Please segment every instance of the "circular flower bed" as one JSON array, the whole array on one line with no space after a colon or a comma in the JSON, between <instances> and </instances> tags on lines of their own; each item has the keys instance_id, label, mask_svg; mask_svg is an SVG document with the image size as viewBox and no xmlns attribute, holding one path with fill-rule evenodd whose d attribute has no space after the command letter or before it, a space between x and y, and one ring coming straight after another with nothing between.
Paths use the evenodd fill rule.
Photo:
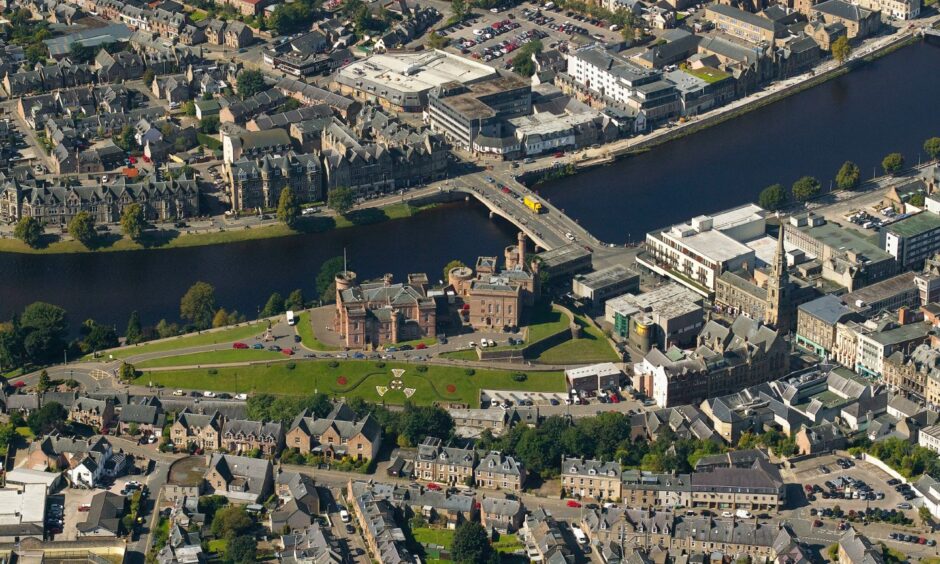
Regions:
<instances>
[{"instance_id":1,"label":"circular flower bed","mask_svg":"<svg viewBox=\"0 0 940 564\"><path fill-rule=\"evenodd\" d=\"M344 376L339 376L336 381L338 385L343 386L345 386L348 382L346 377Z\"/></svg>"},{"instance_id":2,"label":"circular flower bed","mask_svg":"<svg viewBox=\"0 0 940 564\"><path fill-rule=\"evenodd\" d=\"M447 393L452 394L454 394L456 391L456 386L452 384L448 384L446 388Z\"/></svg>"}]
</instances>

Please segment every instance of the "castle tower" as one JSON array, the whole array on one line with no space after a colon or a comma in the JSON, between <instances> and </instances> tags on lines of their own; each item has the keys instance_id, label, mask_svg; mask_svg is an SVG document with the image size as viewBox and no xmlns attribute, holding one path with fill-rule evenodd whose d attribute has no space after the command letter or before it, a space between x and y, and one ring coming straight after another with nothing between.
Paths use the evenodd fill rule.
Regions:
<instances>
[{"instance_id":1,"label":"castle tower","mask_svg":"<svg viewBox=\"0 0 940 564\"><path fill-rule=\"evenodd\" d=\"M789 279L786 256L784 247L785 231L786 227L784 223L780 223L780 228L775 255L767 285L767 301L765 305L764 323L784 332L790 331L792 320L792 287Z\"/></svg>"},{"instance_id":2,"label":"castle tower","mask_svg":"<svg viewBox=\"0 0 940 564\"><path fill-rule=\"evenodd\" d=\"M526 236L524 232L520 231L517 236L518 246L518 251L517 264L522 268L526 263L525 259L526 255Z\"/></svg>"}]
</instances>

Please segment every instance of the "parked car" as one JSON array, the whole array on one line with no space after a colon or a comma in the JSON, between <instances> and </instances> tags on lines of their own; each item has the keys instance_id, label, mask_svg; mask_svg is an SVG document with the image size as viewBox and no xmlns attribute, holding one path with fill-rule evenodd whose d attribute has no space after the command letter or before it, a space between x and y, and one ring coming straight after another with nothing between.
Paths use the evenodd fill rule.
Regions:
<instances>
[{"instance_id":1,"label":"parked car","mask_svg":"<svg viewBox=\"0 0 940 564\"><path fill-rule=\"evenodd\" d=\"M233 349L248 349L249 347L246 343L240 342L236 342L232 344Z\"/></svg>"}]
</instances>

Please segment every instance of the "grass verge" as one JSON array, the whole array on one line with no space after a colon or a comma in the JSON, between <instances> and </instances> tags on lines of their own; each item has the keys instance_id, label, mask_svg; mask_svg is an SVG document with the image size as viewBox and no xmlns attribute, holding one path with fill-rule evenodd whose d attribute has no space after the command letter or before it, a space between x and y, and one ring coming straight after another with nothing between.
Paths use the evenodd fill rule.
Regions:
<instances>
[{"instance_id":1,"label":"grass verge","mask_svg":"<svg viewBox=\"0 0 940 564\"><path fill-rule=\"evenodd\" d=\"M545 364L576 364L592 362L616 362L620 360L616 353L611 347L605 335L598 329L579 316L576 316L575 321L581 328L581 337L577 339L571 339L544 351L536 360Z\"/></svg>"},{"instance_id":2,"label":"grass verge","mask_svg":"<svg viewBox=\"0 0 940 564\"><path fill-rule=\"evenodd\" d=\"M415 403L427 405L438 401L464 403L471 406L479 406L479 392L481 388L507 390L562 392L565 388L563 373L559 371L529 372L526 381L516 382L511 377L512 371L476 369L471 377L462 367L427 365L427 372L419 372L416 365L401 363L377 363L373 361L345 361L301 360L295 362L292 370L286 362L269 363L212 369L189 369L158 371L143 370L137 381L140 385L149 382L171 388L197 389L239 393L244 392L262 392L287 395L301 395L319 392L346 398L358 397L368 401L402 405L407 399ZM392 389L392 368L404 370L400 389ZM415 390L409 399L405 394L405 389Z\"/></svg>"},{"instance_id":3,"label":"grass verge","mask_svg":"<svg viewBox=\"0 0 940 564\"><path fill-rule=\"evenodd\" d=\"M307 311L300 313L297 319L296 328L297 333L301 338L301 343L308 349L318 351L324 351L333 350L333 348L328 346L317 339L312 326L311 313Z\"/></svg>"},{"instance_id":4,"label":"grass verge","mask_svg":"<svg viewBox=\"0 0 940 564\"><path fill-rule=\"evenodd\" d=\"M172 367L247 362L284 359L288 357L282 353L265 350L246 349L248 350L226 349L227 350L211 351L147 360L135 364L135 368L139 369L165 367Z\"/></svg>"},{"instance_id":5,"label":"grass verge","mask_svg":"<svg viewBox=\"0 0 940 564\"><path fill-rule=\"evenodd\" d=\"M105 354L110 354L119 359L146 354L170 351L193 347L232 342L262 334L265 326L263 322L257 322L250 325L233 327L228 329L197 334L190 334L170 339L105 351Z\"/></svg>"}]
</instances>

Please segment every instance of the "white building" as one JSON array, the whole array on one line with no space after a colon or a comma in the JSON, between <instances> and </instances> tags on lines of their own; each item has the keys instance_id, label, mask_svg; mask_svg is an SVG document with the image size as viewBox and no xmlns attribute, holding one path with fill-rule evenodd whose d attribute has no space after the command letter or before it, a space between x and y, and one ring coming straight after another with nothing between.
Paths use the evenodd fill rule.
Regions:
<instances>
[{"instance_id":1,"label":"white building","mask_svg":"<svg viewBox=\"0 0 940 564\"><path fill-rule=\"evenodd\" d=\"M27 484L22 490L10 489L0 489L0 542L18 542L25 537L33 537L43 540L47 488L41 484Z\"/></svg>"},{"instance_id":2,"label":"white building","mask_svg":"<svg viewBox=\"0 0 940 564\"><path fill-rule=\"evenodd\" d=\"M637 92L637 87L660 80L660 72L641 67L618 55L607 51L601 45L591 45L569 54L567 73L576 83L620 103L626 104Z\"/></svg>"},{"instance_id":3,"label":"white building","mask_svg":"<svg viewBox=\"0 0 940 564\"><path fill-rule=\"evenodd\" d=\"M866 9L875 11L880 10L882 14L900 20L910 20L919 17L921 8L921 0L858 0L858 5Z\"/></svg>"},{"instance_id":4,"label":"white building","mask_svg":"<svg viewBox=\"0 0 940 564\"><path fill-rule=\"evenodd\" d=\"M607 389L618 389L623 375L620 369L612 363L607 362L566 370L565 373L569 391L595 392Z\"/></svg>"},{"instance_id":5,"label":"white building","mask_svg":"<svg viewBox=\"0 0 940 564\"><path fill-rule=\"evenodd\" d=\"M927 448L939 454L940 454L940 425L933 425L921 429L918 435L918 444L922 447Z\"/></svg>"},{"instance_id":6,"label":"white building","mask_svg":"<svg viewBox=\"0 0 940 564\"><path fill-rule=\"evenodd\" d=\"M666 230L647 234L646 241L647 252L637 257L639 263L657 273L671 278L703 296L714 294L717 278L725 271L752 270L756 260L755 251L742 242L763 236L766 222L765 211L754 203L711 216L697 216L688 223L676 225Z\"/></svg>"}]
</instances>

